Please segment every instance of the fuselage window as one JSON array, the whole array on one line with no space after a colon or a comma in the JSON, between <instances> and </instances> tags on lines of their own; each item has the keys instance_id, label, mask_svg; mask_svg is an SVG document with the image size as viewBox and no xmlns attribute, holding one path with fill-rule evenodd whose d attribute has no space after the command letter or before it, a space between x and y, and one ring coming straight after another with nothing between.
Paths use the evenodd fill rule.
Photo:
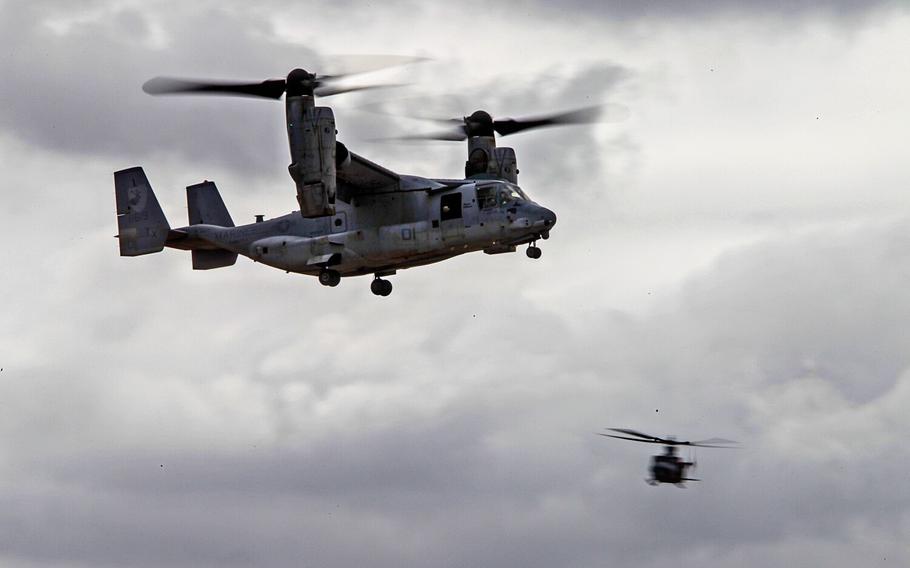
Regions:
<instances>
[{"instance_id":1,"label":"fuselage window","mask_svg":"<svg viewBox=\"0 0 910 568\"><path fill-rule=\"evenodd\" d=\"M442 221L461 218L462 216L462 204L461 200L462 196L461 191L450 194L444 195L441 198L441 210L440 215Z\"/></svg>"},{"instance_id":2,"label":"fuselage window","mask_svg":"<svg viewBox=\"0 0 910 568\"><path fill-rule=\"evenodd\" d=\"M477 200L481 209L489 209L495 207L497 203L495 186L491 186L477 187Z\"/></svg>"}]
</instances>

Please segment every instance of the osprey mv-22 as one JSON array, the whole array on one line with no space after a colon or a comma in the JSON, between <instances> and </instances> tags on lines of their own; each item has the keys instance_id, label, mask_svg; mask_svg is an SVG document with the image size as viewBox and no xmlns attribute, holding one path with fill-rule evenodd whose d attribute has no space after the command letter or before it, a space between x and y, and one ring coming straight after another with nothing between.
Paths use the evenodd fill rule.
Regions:
<instances>
[{"instance_id":1,"label":"osprey mv-22","mask_svg":"<svg viewBox=\"0 0 910 568\"><path fill-rule=\"evenodd\" d=\"M557 218L552 211L533 202L517 185L518 166L513 148L496 147L495 134L506 135L537 127L590 121L597 109L586 109L526 120L495 120L483 110L448 124L449 131L426 138L468 141L465 179L432 179L395 173L352 152L337 140L333 110L315 104L315 98L366 88L338 86L338 76L319 76L296 68L286 78L254 83L203 82L164 78L152 79L142 87L149 94L224 94L278 99L284 96L291 161L288 170L296 186L299 211L268 220L259 215L254 223L236 227L214 183L208 181L186 187L189 225L171 228L141 167L120 170L114 174L120 255L139 256L171 248L191 250L193 269L204 270L232 266L239 255L282 270L316 276L323 286L337 286L344 276L374 275L370 291L383 297L390 294L393 286L386 278L401 269L438 262L467 252L480 251L490 254L514 252L517 246L528 244L527 256L536 259L542 255L535 241L548 238Z\"/></svg>"}]
</instances>

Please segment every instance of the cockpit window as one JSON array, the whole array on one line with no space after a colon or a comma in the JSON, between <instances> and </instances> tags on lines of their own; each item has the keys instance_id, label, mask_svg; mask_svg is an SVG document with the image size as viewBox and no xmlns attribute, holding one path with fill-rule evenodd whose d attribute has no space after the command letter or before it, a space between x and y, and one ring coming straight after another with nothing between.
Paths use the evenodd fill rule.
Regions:
<instances>
[{"instance_id":1,"label":"cockpit window","mask_svg":"<svg viewBox=\"0 0 910 568\"><path fill-rule=\"evenodd\" d=\"M477 187L478 202L480 205L481 209L487 209L498 205L503 206L515 201L526 200L528 199L518 186L503 182L493 183Z\"/></svg>"},{"instance_id":2,"label":"cockpit window","mask_svg":"<svg viewBox=\"0 0 910 568\"><path fill-rule=\"evenodd\" d=\"M509 203L514 201L523 199L522 195L512 187L501 187L498 192L501 205L505 205Z\"/></svg>"}]
</instances>

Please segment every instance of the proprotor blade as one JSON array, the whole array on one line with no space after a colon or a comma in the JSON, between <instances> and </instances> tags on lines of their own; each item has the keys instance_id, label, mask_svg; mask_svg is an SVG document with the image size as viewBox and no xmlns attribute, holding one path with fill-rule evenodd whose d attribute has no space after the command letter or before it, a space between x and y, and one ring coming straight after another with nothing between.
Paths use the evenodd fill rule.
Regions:
<instances>
[{"instance_id":1,"label":"proprotor blade","mask_svg":"<svg viewBox=\"0 0 910 568\"><path fill-rule=\"evenodd\" d=\"M368 62L345 74L316 75L299 68L292 70L285 79L271 79L260 82L247 82L215 81L166 77L156 77L146 82L142 87L145 92L153 95L176 94L214 94L278 99L286 92L290 95L308 95L327 96L370 89L402 86L398 84L378 84L344 86L333 84L351 75L368 72L393 66L422 61L427 59L405 56L355 56Z\"/></svg>"},{"instance_id":2,"label":"proprotor blade","mask_svg":"<svg viewBox=\"0 0 910 568\"><path fill-rule=\"evenodd\" d=\"M286 86L286 79L272 79L256 83L226 82L213 82L181 79L166 77L156 77L143 84L143 92L154 95L181 94L217 94L233 96L260 97L260 98L279 99L284 93Z\"/></svg>"},{"instance_id":3,"label":"proprotor blade","mask_svg":"<svg viewBox=\"0 0 910 568\"><path fill-rule=\"evenodd\" d=\"M332 54L320 57L320 67L332 70L344 76L370 73L390 68L431 61L428 57L386 54ZM328 78L324 74L321 78Z\"/></svg>"},{"instance_id":4,"label":"proprotor blade","mask_svg":"<svg viewBox=\"0 0 910 568\"><path fill-rule=\"evenodd\" d=\"M405 84L392 84L370 85L363 85L345 86L326 84L323 83L318 87L314 89L314 95L321 97L326 97L346 93L368 90L399 87L406 86ZM325 81L325 78L320 78L324 81Z\"/></svg>"},{"instance_id":5,"label":"proprotor blade","mask_svg":"<svg viewBox=\"0 0 910 568\"><path fill-rule=\"evenodd\" d=\"M603 104L550 115L520 119L504 119L494 120L488 112L480 110L460 119L445 119L422 116L409 116L422 120L427 120L452 125L452 129L446 132L422 134L406 137L412 140L448 140L461 141L474 136L494 136L495 133L504 136L531 129L553 126L559 126L597 122L611 122L625 119L629 113L625 106L617 104Z\"/></svg>"},{"instance_id":6,"label":"proprotor blade","mask_svg":"<svg viewBox=\"0 0 910 568\"><path fill-rule=\"evenodd\" d=\"M543 127L576 124L582 124L595 122L601 114L603 108L598 105L556 114L538 117L521 119L505 119L493 121L493 127L497 133L504 136L526 130Z\"/></svg>"},{"instance_id":7,"label":"proprotor blade","mask_svg":"<svg viewBox=\"0 0 910 568\"><path fill-rule=\"evenodd\" d=\"M392 141L409 141L413 142L418 141L463 141L467 138L467 134L462 130L454 129L450 131L441 131L436 133L400 136L396 137L389 137L373 139L373 141L379 142Z\"/></svg>"}]
</instances>

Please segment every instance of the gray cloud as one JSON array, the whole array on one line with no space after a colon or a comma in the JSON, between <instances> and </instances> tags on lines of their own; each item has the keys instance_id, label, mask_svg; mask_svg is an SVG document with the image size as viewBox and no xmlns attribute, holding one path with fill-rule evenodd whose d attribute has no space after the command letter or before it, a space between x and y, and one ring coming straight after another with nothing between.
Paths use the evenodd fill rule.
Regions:
<instances>
[{"instance_id":1,"label":"gray cloud","mask_svg":"<svg viewBox=\"0 0 910 568\"><path fill-rule=\"evenodd\" d=\"M6 12L0 22L0 29L12 48L7 57L0 59L0 70L7 79L0 88L0 96L6 102L0 110L0 125L26 142L49 150L84 156L101 155L128 164L173 157L251 175L286 167L282 104L274 101L199 97L149 97L139 87L153 75L171 75L239 80L260 80L285 74L297 65L317 69L325 57L306 47L278 39L266 15L212 4L207 10L173 9L152 14L128 7L114 8L99 2L99 16L81 21L79 11L41 3ZM75 22L54 26L50 24L71 19Z\"/></svg>"},{"instance_id":2,"label":"gray cloud","mask_svg":"<svg viewBox=\"0 0 910 568\"><path fill-rule=\"evenodd\" d=\"M452 298L441 306L429 287L387 307L349 301L346 317L311 302L287 310L296 286L278 285L251 310L236 310L230 323L218 316L223 302L236 303L271 279L236 280L218 302L203 300L211 284L187 279L181 294L196 302L191 319L166 298L147 293L155 282L125 288L114 306L97 297L83 311L129 311L146 326L114 343L78 337L83 318L61 323L54 332L71 343L41 370L4 376L3 400L13 407L32 409L2 428L13 463L7 465L3 549L30 561L149 565L278 565L302 556L320 564L517 565L658 564L672 555L717 566L734 554L747 566L762 566L766 552L791 541L842 540L845 547L868 549L850 533L858 522L880 536L898 524L906 505L886 481L900 476L908 457L898 444L868 444L863 433L870 419L892 424L891 432L874 429L884 441L901 436L909 373L901 344L907 258L899 246L906 223L884 228L822 234L742 248L689 282L680 295L647 317L594 312L581 330L519 298ZM684 492L641 484L649 448L598 438L592 432L607 425L625 425L665 434L736 437L746 443L743 451L699 453L705 483ZM321 322L293 333L255 326L264 313ZM868 309L885 295L897 313L890 317ZM799 322L825 322L809 342ZM231 363L211 375L204 371L227 352ZM767 323L743 326L752 311L767 314ZM78 361L87 348L95 351L96 363L87 368ZM160 326L179 320L180 334L161 335ZM845 337L862 335L852 354L843 352ZM839 281L823 296L816 291L833 273ZM81 296L92 280L65 283ZM830 270L794 260L823 257ZM48 544L30 525L59 535ZM160 276L161 285L183 272L179 266ZM230 326L225 334L211 332L217 321ZM788 284L772 285L784 273Z\"/></svg>"},{"instance_id":3,"label":"gray cloud","mask_svg":"<svg viewBox=\"0 0 910 568\"><path fill-rule=\"evenodd\" d=\"M15 566L283 566L287 564L401 566L727 566L760 567L769 563L846 566L886 557L895 565L907 560L906 498L895 487L909 464L902 438L910 395L906 330L907 222L882 215L849 227L824 217L810 229L738 234L713 262L690 251L720 233L683 230L702 221L697 203L680 203L672 223L637 226L635 239L610 222L623 215L616 194L668 200L677 188L672 171L644 189L613 173L630 159L648 173L661 166L639 150L664 138L641 138L635 123L548 131L506 139L518 149L524 186L561 216L539 264L522 257L471 255L398 275L395 294L381 302L367 295L367 279L348 279L336 290L243 261L229 271L191 272L187 255L174 251L133 260L116 257L110 176L115 162L145 162L172 222L182 222L180 185L212 166L253 181L257 188L285 178L280 106L255 101L151 99L135 87L159 72L254 77L282 73L314 48L274 58L294 42L276 37L267 11L216 5L208 12L117 11L97 2L102 15L56 31L37 22L89 15L50 4L3 15L3 27L12 46L30 46L30 55L3 61L19 87L0 87L11 108L0 110L4 204L0 218L12 244L0 250L4 306L0 316L0 562ZM504 114L522 115L588 104L585 95L627 103L654 86L643 63L622 63L600 62L537 67L495 82L468 61L447 68L473 104ZM593 432L607 426L628 426L659 434L740 439L743 450L698 452L700 483L683 490L642 484L651 447L604 439ZM460 171L464 148L447 145L439 150L374 146L368 155L403 171ZM290 191L245 195L235 181L221 187L236 219L293 206ZM510 69L530 65L529 28L504 26L496 40L520 44L524 59L502 59ZM679 286L647 276L679 250ZM704 157L693 168L717 167L714 147L691 141ZM621 291L640 288L648 303L627 302ZM72 105L60 106L60 81L71 89ZM688 111L665 101L658 117ZM370 21L371 13L354 11L351 26ZM688 201L710 200L713 194L692 193ZM209 41L188 39L202 27ZM829 176L805 181L824 187ZM431 65L416 73L437 77Z\"/></svg>"},{"instance_id":4,"label":"gray cloud","mask_svg":"<svg viewBox=\"0 0 910 568\"><path fill-rule=\"evenodd\" d=\"M870 2L861 0L827 0L823 1L801 0L778 3L773 3L756 0L695 0L687 2L675 2L671 0L644 0L632 2L621 0L592 1L588 0L573 0L562 4L561 10L571 9L576 13L598 14L618 22L629 21L666 21L680 23L688 21L703 21L707 19L759 16L793 21L817 17L823 17L847 21L860 17L885 9L905 8L903 3L892 0L882 0ZM541 8L545 10L552 7L545 4Z\"/></svg>"}]
</instances>

